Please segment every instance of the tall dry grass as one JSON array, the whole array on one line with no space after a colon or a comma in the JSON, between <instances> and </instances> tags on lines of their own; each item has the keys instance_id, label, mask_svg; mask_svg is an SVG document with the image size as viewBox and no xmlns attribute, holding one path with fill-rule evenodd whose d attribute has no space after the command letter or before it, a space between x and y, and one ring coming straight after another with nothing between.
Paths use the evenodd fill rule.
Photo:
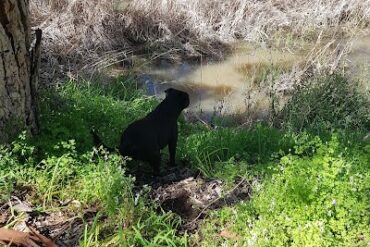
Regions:
<instances>
[{"instance_id":1,"label":"tall dry grass","mask_svg":"<svg viewBox=\"0 0 370 247\"><path fill-rule=\"evenodd\" d=\"M227 1L219 0L202 1L198 0L135 0L129 8L129 13L135 13L135 18L132 18L134 30L142 30L142 17L146 16L150 19L152 24L159 24L163 33L161 36L170 38L179 37L186 39L188 32L195 35L196 39L217 39L228 42L238 38L245 39L251 41L257 41L268 39L272 33L282 29L291 31L292 33L302 34L315 29L331 28L344 25L350 28L356 25L368 25L370 18L370 0L308 0L264 0L260 1L252 0L231 0Z\"/></svg>"},{"instance_id":2,"label":"tall dry grass","mask_svg":"<svg viewBox=\"0 0 370 247\"><path fill-rule=\"evenodd\" d=\"M158 57L160 54L198 57L202 55L218 57L222 56L222 45L241 39L246 41L268 43L275 38L275 34L284 35L288 33L297 37L306 36L310 38L308 34L314 36L322 31L341 36L359 28L368 28L370 21L370 0L254 0L206 0L71 0L30 0L32 24L44 30L44 60L51 69L48 73L64 72L69 70L84 69L92 70L106 66L116 60L124 59L126 54L132 52L144 52Z\"/></svg>"}]
</instances>

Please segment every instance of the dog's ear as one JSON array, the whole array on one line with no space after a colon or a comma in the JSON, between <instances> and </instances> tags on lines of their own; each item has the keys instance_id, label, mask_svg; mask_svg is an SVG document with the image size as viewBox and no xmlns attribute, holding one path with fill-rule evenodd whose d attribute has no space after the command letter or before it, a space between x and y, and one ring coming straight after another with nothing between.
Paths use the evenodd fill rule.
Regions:
<instances>
[{"instance_id":1,"label":"dog's ear","mask_svg":"<svg viewBox=\"0 0 370 247\"><path fill-rule=\"evenodd\" d=\"M172 91L173 93L174 89L173 88L169 88L164 91L166 94L167 97Z\"/></svg>"}]
</instances>

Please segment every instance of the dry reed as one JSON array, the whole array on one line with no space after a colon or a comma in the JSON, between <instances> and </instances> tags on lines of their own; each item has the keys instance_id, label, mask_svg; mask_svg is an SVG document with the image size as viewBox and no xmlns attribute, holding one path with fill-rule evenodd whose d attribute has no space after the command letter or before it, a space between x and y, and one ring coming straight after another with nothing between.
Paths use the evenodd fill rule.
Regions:
<instances>
[{"instance_id":1,"label":"dry reed","mask_svg":"<svg viewBox=\"0 0 370 247\"><path fill-rule=\"evenodd\" d=\"M30 0L30 7L32 24L44 30L43 52L44 56L43 60L49 77L59 72L76 71L83 69L89 71L108 66L113 61L125 59L128 52L145 53L158 57L161 53L170 56L178 55L190 57L209 56L218 57L222 56L221 44L226 44L238 40L244 40L252 42L268 43L275 38L275 34L283 35L289 33L298 37L304 36L310 33L318 34L322 31L340 35L351 32L355 28L367 28L370 22L370 0L264 0L260 1L254 0L211 0L205 1L195 0L64 0ZM337 55L332 62L334 67L337 60Z\"/></svg>"}]
</instances>

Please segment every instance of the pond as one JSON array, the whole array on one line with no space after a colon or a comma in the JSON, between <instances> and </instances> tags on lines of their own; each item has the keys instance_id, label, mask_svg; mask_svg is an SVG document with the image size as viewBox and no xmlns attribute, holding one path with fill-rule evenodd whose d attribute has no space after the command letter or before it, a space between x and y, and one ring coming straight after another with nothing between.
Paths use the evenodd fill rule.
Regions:
<instances>
[{"instance_id":1,"label":"pond","mask_svg":"<svg viewBox=\"0 0 370 247\"><path fill-rule=\"evenodd\" d=\"M230 121L237 124L241 124L261 120L267 120L271 115L273 109L281 108L289 97L289 85L293 84L294 78L297 74L307 68L310 59L317 63L315 55L325 58L342 51L351 45L350 52L346 52L343 67L348 70L351 77L360 81L365 78L369 78L370 62L370 35L362 38L345 42L323 42L315 51L314 43L303 48L295 49L283 48L259 47L246 43L238 43L233 46L231 54L224 60L220 62L205 61L199 64L193 64L185 62L177 65L163 60L155 65L147 66L141 73L138 78L145 88L148 94L163 98L165 89L171 87L186 91L190 94L191 104L187 111L187 117L210 123L222 119L224 125ZM367 91L370 87L368 80L364 80L363 86ZM335 62L335 55L332 60L327 59L328 63Z\"/></svg>"}]
</instances>

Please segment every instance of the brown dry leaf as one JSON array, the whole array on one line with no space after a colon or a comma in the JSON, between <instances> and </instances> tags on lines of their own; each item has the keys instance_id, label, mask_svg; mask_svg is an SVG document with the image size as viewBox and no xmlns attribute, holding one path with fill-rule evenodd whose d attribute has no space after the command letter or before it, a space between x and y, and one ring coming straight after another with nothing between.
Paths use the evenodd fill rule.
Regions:
<instances>
[{"instance_id":1,"label":"brown dry leaf","mask_svg":"<svg viewBox=\"0 0 370 247\"><path fill-rule=\"evenodd\" d=\"M2 228L0 228L0 242L5 242L11 244L15 244L25 246L37 247L40 246L36 244L30 237L28 233L21 232L13 230Z\"/></svg>"},{"instance_id":2,"label":"brown dry leaf","mask_svg":"<svg viewBox=\"0 0 370 247\"><path fill-rule=\"evenodd\" d=\"M238 240L240 237L237 233L226 230L224 230L220 232L220 236L225 238L234 240Z\"/></svg>"},{"instance_id":3,"label":"brown dry leaf","mask_svg":"<svg viewBox=\"0 0 370 247\"><path fill-rule=\"evenodd\" d=\"M0 242L4 242L8 244L14 244L22 246L31 247L41 247L35 242L39 242L41 243L47 247L57 247L57 246L54 242L38 233L32 229L31 233L22 232L9 229L1 228L0 229Z\"/></svg>"},{"instance_id":4,"label":"brown dry leaf","mask_svg":"<svg viewBox=\"0 0 370 247\"><path fill-rule=\"evenodd\" d=\"M43 243L46 247L57 247L57 245L51 240L35 231L32 227L29 226L29 230L30 229L32 233L31 238L34 240L38 240L38 241Z\"/></svg>"}]
</instances>

